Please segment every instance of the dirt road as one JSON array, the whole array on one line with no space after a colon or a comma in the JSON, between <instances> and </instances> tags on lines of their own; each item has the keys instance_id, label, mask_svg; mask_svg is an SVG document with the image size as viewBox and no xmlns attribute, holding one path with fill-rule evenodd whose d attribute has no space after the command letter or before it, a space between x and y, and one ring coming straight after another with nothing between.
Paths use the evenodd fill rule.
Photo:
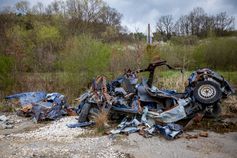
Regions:
<instances>
[{"instance_id":1,"label":"dirt road","mask_svg":"<svg viewBox=\"0 0 237 158\"><path fill-rule=\"evenodd\" d=\"M66 124L75 122L75 117L66 117L61 120L42 125L33 125L29 122L28 123L29 127L24 123L24 127L21 125L23 122L16 125L14 130L10 131L10 129L0 130L0 157L4 158L34 157L53 157L57 158L70 157L74 158L81 157L89 158L98 157L103 157L107 158L114 157L126 158L131 157L141 158L148 157L154 158L161 157L171 158L188 157L194 158L203 157L208 157L219 158L223 157L227 158L236 157L237 153L237 132L221 134L208 131L209 136L207 138L201 137L189 140L183 137L172 141L168 141L161 137L157 136L150 138L144 138L137 134L131 134L128 136L120 135L114 138L107 136L93 136L91 130L78 128L72 129L67 128ZM188 134L196 134L200 131L193 131ZM23 120L26 122L31 120ZM16 119L22 119L21 117Z\"/></svg>"}]
</instances>

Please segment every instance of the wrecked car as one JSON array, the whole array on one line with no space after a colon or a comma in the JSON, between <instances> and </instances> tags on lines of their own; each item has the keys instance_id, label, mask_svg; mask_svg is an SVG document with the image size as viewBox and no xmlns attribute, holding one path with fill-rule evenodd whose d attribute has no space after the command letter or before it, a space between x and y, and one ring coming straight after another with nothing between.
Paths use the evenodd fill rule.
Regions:
<instances>
[{"instance_id":1,"label":"wrecked car","mask_svg":"<svg viewBox=\"0 0 237 158\"><path fill-rule=\"evenodd\" d=\"M234 92L229 83L221 76L215 72L207 68L198 70L192 73L188 80L188 84L183 93L178 93L174 90L162 90L152 85L156 68L162 66L166 66L170 69L175 69L162 60L160 60L150 64L147 68L134 71L128 70L120 77L110 82L107 82L105 77L101 76L94 80L91 88L77 99L80 103L77 109L79 116L78 121L81 122L91 121L95 119L101 111L105 111L112 117L116 116L116 114L121 113L126 115L141 116L141 122L146 123L149 125L153 125L157 122L166 123L164 124L174 123L180 120L194 117L196 113L202 113L209 116L217 116L220 112L221 108L220 106L221 100L227 97ZM139 84L137 74L143 72L149 72L149 80L143 79Z\"/></svg>"},{"instance_id":2,"label":"wrecked car","mask_svg":"<svg viewBox=\"0 0 237 158\"><path fill-rule=\"evenodd\" d=\"M17 115L27 117L32 117L35 122L46 120L54 120L60 118L65 115L72 115L76 113L71 109L67 103L66 98L65 96L59 93L49 93L38 91L40 92L30 92L20 93L12 95L5 97L5 99L10 101L15 105L20 107L19 111L18 109L17 111Z\"/></svg>"}]
</instances>

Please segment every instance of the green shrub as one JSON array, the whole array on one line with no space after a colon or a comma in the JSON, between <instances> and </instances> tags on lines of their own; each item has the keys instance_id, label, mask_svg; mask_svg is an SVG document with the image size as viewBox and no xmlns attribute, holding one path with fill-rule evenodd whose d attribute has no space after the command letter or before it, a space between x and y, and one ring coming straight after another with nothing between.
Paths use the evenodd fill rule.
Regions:
<instances>
[{"instance_id":1,"label":"green shrub","mask_svg":"<svg viewBox=\"0 0 237 158\"><path fill-rule=\"evenodd\" d=\"M76 73L80 74L83 73L85 74L84 78L90 79L100 74L106 73L108 70L110 55L111 51L108 45L101 42L101 41L93 39L92 37L84 35L78 37L76 37L69 40L66 45L63 56L62 61L62 65L64 69L65 72Z\"/></svg>"},{"instance_id":2,"label":"green shrub","mask_svg":"<svg viewBox=\"0 0 237 158\"><path fill-rule=\"evenodd\" d=\"M178 40L175 42L167 43L159 46L160 54L161 58L165 59L172 65L185 68L191 70L200 68L207 67L217 70L232 71L236 71L237 69L237 61L236 63L237 55L237 38L235 37L226 37L224 38L213 38L205 39L201 40L194 45L185 44L181 44L183 39L176 39L174 40ZM182 41L178 42L177 41L181 40Z\"/></svg>"},{"instance_id":3,"label":"green shrub","mask_svg":"<svg viewBox=\"0 0 237 158\"><path fill-rule=\"evenodd\" d=\"M223 70L227 70L236 71L237 69L237 61L236 63L237 55L237 39L234 37L230 38L215 38L204 40L195 50L193 56L194 62L195 60L194 67L209 67L214 69Z\"/></svg>"},{"instance_id":4,"label":"green shrub","mask_svg":"<svg viewBox=\"0 0 237 158\"><path fill-rule=\"evenodd\" d=\"M2 55L0 55L0 90L2 91L6 91L8 88L13 82L12 70L13 66L13 59L9 57Z\"/></svg>"},{"instance_id":5,"label":"green shrub","mask_svg":"<svg viewBox=\"0 0 237 158\"><path fill-rule=\"evenodd\" d=\"M166 44L160 47L160 54L161 58L167 60L169 64L177 67L181 67L185 69L189 69L193 62L194 62L192 58L193 51L195 48L195 46L185 45L184 45Z\"/></svg>"},{"instance_id":6,"label":"green shrub","mask_svg":"<svg viewBox=\"0 0 237 158\"><path fill-rule=\"evenodd\" d=\"M57 27L51 26L45 26L39 25L39 26L37 25L36 33L38 41L45 43L50 42L54 42L58 41L61 37L60 38L60 33Z\"/></svg>"},{"instance_id":7,"label":"green shrub","mask_svg":"<svg viewBox=\"0 0 237 158\"><path fill-rule=\"evenodd\" d=\"M92 80L94 78L99 75L106 75L109 71L109 65L111 50L109 45L105 44L98 40L92 38L91 36L82 35L78 37L75 37L67 41L65 49L62 55L62 60L61 64L64 71L64 74L61 79L62 83L64 83L67 88L69 92L67 93L78 93L89 84Z\"/></svg>"},{"instance_id":8,"label":"green shrub","mask_svg":"<svg viewBox=\"0 0 237 158\"><path fill-rule=\"evenodd\" d=\"M192 36L172 36L171 41L171 43L178 45L196 45L198 42L198 37L194 35Z\"/></svg>"}]
</instances>

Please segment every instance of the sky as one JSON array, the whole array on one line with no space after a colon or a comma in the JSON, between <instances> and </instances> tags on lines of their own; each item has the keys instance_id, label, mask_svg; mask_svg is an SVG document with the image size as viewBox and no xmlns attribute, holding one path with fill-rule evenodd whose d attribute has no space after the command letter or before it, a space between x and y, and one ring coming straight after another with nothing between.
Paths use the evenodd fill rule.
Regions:
<instances>
[{"instance_id":1,"label":"sky","mask_svg":"<svg viewBox=\"0 0 237 158\"><path fill-rule=\"evenodd\" d=\"M207 14L211 15L226 11L228 15L234 16L236 20L235 24L235 28L237 28L237 0L103 0L111 6L116 9L123 14L122 21L122 26L127 26L128 30L132 32L137 32L135 31L146 33L147 31L147 26L149 22L151 25L151 30L155 32L155 26L157 21L160 16L165 15L172 15L175 21L181 16L189 13L193 8L198 7L202 7ZM20 0L0 0L0 7L7 6L11 5L15 3ZM43 3L48 4L55 0L40 0ZM39 0L29 0L31 4L37 3Z\"/></svg>"}]
</instances>

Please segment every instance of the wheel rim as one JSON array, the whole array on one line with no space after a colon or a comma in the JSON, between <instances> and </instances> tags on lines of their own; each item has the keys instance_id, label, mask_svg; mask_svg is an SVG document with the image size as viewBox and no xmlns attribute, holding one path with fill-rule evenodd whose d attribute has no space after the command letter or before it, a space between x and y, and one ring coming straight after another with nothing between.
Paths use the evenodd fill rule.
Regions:
<instances>
[{"instance_id":1,"label":"wheel rim","mask_svg":"<svg viewBox=\"0 0 237 158\"><path fill-rule=\"evenodd\" d=\"M198 90L198 95L203 99L210 99L214 98L216 94L216 90L214 86L207 84L209 85L204 85L200 86L200 88Z\"/></svg>"}]
</instances>

